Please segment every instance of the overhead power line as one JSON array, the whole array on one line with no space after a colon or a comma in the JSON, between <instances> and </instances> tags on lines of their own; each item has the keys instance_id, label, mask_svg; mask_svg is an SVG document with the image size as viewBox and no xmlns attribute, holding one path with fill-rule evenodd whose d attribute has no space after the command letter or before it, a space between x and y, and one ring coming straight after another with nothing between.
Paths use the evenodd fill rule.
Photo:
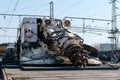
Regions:
<instances>
[{"instance_id":1,"label":"overhead power line","mask_svg":"<svg viewBox=\"0 0 120 80\"><path fill-rule=\"evenodd\" d=\"M17 1L13 10L12 14L14 14L15 11L20 0L17 0ZM12 15L10 19L9 18L8 26L8 28L10 24L12 19Z\"/></svg>"},{"instance_id":2,"label":"overhead power line","mask_svg":"<svg viewBox=\"0 0 120 80\"><path fill-rule=\"evenodd\" d=\"M46 4L41 4L34 6L36 5L33 6L25 7L17 9L15 10L18 12L24 11L24 14L27 14L33 12L31 13L35 12L39 12L37 11L43 12L47 11L49 9L48 6L49 8L48 3L44 3Z\"/></svg>"},{"instance_id":3,"label":"overhead power line","mask_svg":"<svg viewBox=\"0 0 120 80\"><path fill-rule=\"evenodd\" d=\"M90 27L89 29L89 27L85 27L86 30L95 30L99 32L108 32L110 30L106 29L94 28ZM83 29L83 27L78 27L80 26L76 27L72 26L74 27L71 27L71 28L76 30Z\"/></svg>"},{"instance_id":4,"label":"overhead power line","mask_svg":"<svg viewBox=\"0 0 120 80\"><path fill-rule=\"evenodd\" d=\"M16 38L16 36L6 35L0 35L0 37L12 37Z\"/></svg>"},{"instance_id":5,"label":"overhead power line","mask_svg":"<svg viewBox=\"0 0 120 80\"><path fill-rule=\"evenodd\" d=\"M21 10L26 10L27 8L27 10L32 8L32 9L36 7L42 7L43 8L49 4L47 3L43 4L41 4L29 6L17 9L16 11Z\"/></svg>"},{"instance_id":6,"label":"overhead power line","mask_svg":"<svg viewBox=\"0 0 120 80\"><path fill-rule=\"evenodd\" d=\"M0 29L20 29L18 28L12 28L4 27L0 27Z\"/></svg>"},{"instance_id":7,"label":"overhead power line","mask_svg":"<svg viewBox=\"0 0 120 80\"><path fill-rule=\"evenodd\" d=\"M21 14L0 14L0 15L5 16L30 16L43 17L48 17L50 16L38 15L33 15Z\"/></svg>"},{"instance_id":8,"label":"overhead power line","mask_svg":"<svg viewBox=\"0 0 120 80\"><path fill-rule=\"evenodd\" d=\"M13 10L13 14L14 13L20 0L17 0L16 4Z\"/></svg>"},{"instance_id":9,"label":"overhead power line","mask_svg":"<svg viewBox=\"0 0 120 80\"><path fill-rule=\"evenodd\" d=\"M63 11L59 14L58 15L62 14L68 11L68 10L72 10L70 9L76 6L76 5L82 1L83 0L80 0L78 1L74 4Z\"/></svg>"},{"instance_id":10,"label":"overhead power line","mask_svg":"<svg viewBox=\"0 0 120 80\"><path fill-rule=\"evenodd\" d=\"M105 21L111 21L112 23L112 20L104 19L91 18L87 18L79 17L66 17L64 18L76 19L81 19L85 20L84 19L88 20L92 20Z\"/></svg>"}]
</instances>

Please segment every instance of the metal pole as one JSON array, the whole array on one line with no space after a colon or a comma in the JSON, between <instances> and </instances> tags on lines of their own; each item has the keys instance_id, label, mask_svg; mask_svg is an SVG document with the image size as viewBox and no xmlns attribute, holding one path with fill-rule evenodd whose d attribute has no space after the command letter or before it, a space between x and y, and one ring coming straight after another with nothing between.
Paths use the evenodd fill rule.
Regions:
<instances>
[{"instance_id":1,"label":"metal pole","mask_svg":"<svg viewBox=\"0 0 120 80\"><path fill-rule=\"evenodd\" d=\"M112 26L111 24L112 28L113 33L112 31L111 33L112 37L113 35L113 40L114 50L116 50L118 46L117 45L118 41L117 43L117 35L116 37L117 33L117 24L116 11L116 0L112 0Z\"/></svg>"},{"instance_id":2,"label":"metal pole","mask_svg":"<svg viewBox=\"0 0 120 80\"><path fill-rule=\"evenodd\" d=\"M54 16L54 6L53 2L50 2L50 18L52 18L53 20Z\"/></svg>"}]
</instances>

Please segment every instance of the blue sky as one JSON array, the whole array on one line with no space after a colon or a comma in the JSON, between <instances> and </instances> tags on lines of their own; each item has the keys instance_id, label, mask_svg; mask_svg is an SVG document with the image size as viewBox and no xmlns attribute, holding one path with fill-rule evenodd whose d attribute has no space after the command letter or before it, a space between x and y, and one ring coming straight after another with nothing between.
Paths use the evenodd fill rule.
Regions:
<instances>
[{"instance_id":1,"label":"blue sky","mask_svg":"<svg viewBox=\"0 0 120 80\"><path fill-rule=\"evenodd\" d=\"M50 12L49 13L50 5L49 6L50 1L53 1L54 3L54 14L55 18L63 19L66 16L83 17L97 18L104 19L111 19L111 7L110 0L5 0L0 0L0 14L4 13L13 14L29 14L40 15L44 15L49 16ZM85 43L91 44L102 43L106 43L110 42L110 40L106 38L109 36L108 33L102 32L94 32L94 29L92 29L91 32L88 33L87 30L84 34L78 31L76 33L78 34L84 39ZM4 16L0 16L0 22L1 20L0 27L18 28L19 26L19 24L23 17L18 17ZM16 37L6 37L6 35L11 36L17 36L17 31L12 29L13 30L0 29L0 43L12 42L16 41ZM111 29L111 24L107 24L110 22L93 21L91 20L86 20L85 23L86 23L85 26L89 26L92 28L109 29ZM76 20L72 19L71 22L72 22L72 26L78 26L82 27L83 23L82 20ZM117 14L119 14L120 12L120 4L119 0L117 2ZM118 15L118 22L120 21ZM16 6L17 1L18 1L18 4ZM94 33L99 33L97 34L92 34ZM118 25L119 27L119 22ZM101 34L103 35L98 35Z\"/></svg>"}]
</instances>

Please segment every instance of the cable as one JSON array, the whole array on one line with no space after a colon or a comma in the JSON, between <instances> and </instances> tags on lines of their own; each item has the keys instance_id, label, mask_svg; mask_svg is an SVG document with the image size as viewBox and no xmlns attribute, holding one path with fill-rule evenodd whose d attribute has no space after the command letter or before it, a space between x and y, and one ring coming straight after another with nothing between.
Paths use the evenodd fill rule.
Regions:
<instances>
[{"instance_id":1,"label":"cable","mask_svg":"<svg viewBox=\"0 0 120 80\"><path fill-rule=\"evenodd\" d=\"M16 38L16 36L6 35L0 35L0 37L12 37Z\"/></svg>"},{"instance_id":2,"label":"cable","mask_svg":"<svg viewBox=\"0 0 120 80\"><path fill-rule=\"evenodd\" d=\"M17 0L16 4L13 10L13 15L15 11L20 0Z\"/></svg>"},{"instance_id":3,"label":"cable","mask_svg":"<svg viewBox=\"0 0 120 80\"><path fill-rule=\"evenodd\" d=\"M90 28L85 27L85 30L89 31L93 31L96 32L94 31L101 32L106 32L110 31L106 29L94 28L90 27ZM77 30L75 31L83 30L83 27L71 27L72 30Z\"/></svg>"},{"instance_id":4,"label":"cable","mask_svg":"<svg viewBox=\"0 0 120 80\"><path fill-rule=\"evenodd\" d=\"M44 12L43 10L47 11L47 9L49 9L48 7L50 6L44 6L44 8L41 8L41 6L38 7L32 10L29 10L29 12L27 12L25 14L32 12L32 13L40 10L41 12ZM47 9L46 9L47 8Z\"/></svg>"},{"instance_id":5,"label":"cable","mask_svg":"<svg viewBox=\"0 0 120 80\"><path fill-rule=\"evenodd\" d=\"M100 3L97 4L97 5L93 5L93 6L87 8L88 8L80 11L82 11L74 12L74 13L72 13L70 15L67 16L72 16L72 15L75 15L79 13L87 12L85 12L92 9L95 9L96 8L97 9L97 8L101 8L101 4L103 4L102 2L101 4ZM107 4L102 5L103 6ZM98 4L100 4L100 6ZM98 9L99 11L100 9ZM97 7L96 6L97 6Z\"/></svg>"},{"instance_id":6,"label":"cable","mask_svg":"<svg viewBox=\"0 0 120 80\"><path fill-rule=\"evenodd\" d=\"M0 27L0 29L19 29L17 28L12 28L4 27Z\"/></svg>"},{"instance_id":7,"label":"cable","mask_svg":"<svg viewBox=\"0 0 120 80\"><path fill-rule=\"evenodd\" d=\"M93 8L98 10L94 10L95 12L91 14L90 14L87 16L93 17L102 13L99 12L106 13L106 10L104 9L103 11L99 11L106 7L103 6L105 5L102 6L97 8Z\"/></svg>"},{"instance_id":8,"label":"cable","mask_svg":"<svg viewBox=\"0 0 120 80\"><path fill-rule=\"evenodd\" d=\"M92 20L103 21L110 21L111 22L113 20L103 19L91 18L78 17L64 17L66 18L73 19L77 19L86 20L84 19L88 20Z\"/></svg>"},{"instance_id":9,"label":"cable","mask_svg":"<svg viewBox=\"0 0 120 80\"><path fill-rule=\"evenodd\" d=\"M8 13L10 10L10 8L12 1L10 1L8 7L8 9L6 13Z\"/></svg>"},{"instance_id":10,"label":"cable","mask_svg":"<svg viewBox=\"0 0 120 80\"><path fill-rule=\"evenodd\" d=\"M48 4L44 3L46 4L42 4L30 6L17 9L16 11L22 10L26 10L27 8L27 10L32 8L35 7L41 7L42 8L46 6L47 5L49 4L47 3Z\"/></svg>"},{"instance_id":11,"label":"cable","mask_svg":"<svg viewBox=\"0 0 120 80\"><path fill-rule=\"evenodd\" d=\"M49 5L49 3L45 3L45 4L39 4L39 5L29 6L29 7L24 7L24 8L18 9L16 10L17 12L18 10L24 10L25 14L28 14L32 12L33 13L33 12L38 12L38 11L45 12L45 10L49 9L48 7L49 7L48 5ZM34 8L33 8L34 7ZM43 11L44 10L44 11Z\"/></svg>"},{"instance_id":12,"label":"cable","mask_svg":"<svg viewBox=\"0 0 120 80\"><path fill-rule=\"evenodd\" d=\"M0 29L2 31L6 32L6 30Z\"/></svg>"},{"instance_id":13,"label":"cable","mask_svg":"<svg viewBox=\"0 0 120 80\"><path fill-rule=\"evenodd\" d=\"M57 0L53 3L56 5L58 5L59 4L61 0Z\"/></svg>"},{"instance_id":14,"label":"cable","mask_svg":"<svg viewBox=\"0 0 120 80\"><path fill-rule=\"evenodd\" d=\"M13 10L12 15L13 15L15 11L20 0L17 0L17 1ZM8 23L7 27L9 28L9 26L12 20L13 16L11 16ZM7 36L10 37L12 36ZM8 30L8 29L7 28L7 30ZM6 30L6 32L7 32L7 31Z\"/></svg>"},{"instance_id":15,"label":"cable","mask_svg":"<svg viewBox=\"0 0 120 80\"><path fill-rule=\"evenodd\" d=\"M22 14L0 14L0 15L9 16L28 16L41 17L48 17L50 16L38 15L34 15Z\"/></svg>"},{"instance_id":16,"label":"cable","mask_svg":"<svg viewBox=\"0 0 120 80\"><path fill-rule=\"evenodd\" d=\"M17 1L13 10L12 14L14 14L15 11L20 0L17 0ZM10 24L12 20L12 18L13 16L11 16L10 20L9 18L8 26L8 28Z\"/></svg>"},{"instance_id":17,"label":"cable","mask_svg":"<svg viewBox=\"0 0 120 80\"><path fill-rule=\"evenodd\" d=\"M66 9L57 15L59 16L59 15L64 13L68 11L72 8L74 7L82 1L83 0L80 0L74 4Z\"/></svg>"}]
</instances>

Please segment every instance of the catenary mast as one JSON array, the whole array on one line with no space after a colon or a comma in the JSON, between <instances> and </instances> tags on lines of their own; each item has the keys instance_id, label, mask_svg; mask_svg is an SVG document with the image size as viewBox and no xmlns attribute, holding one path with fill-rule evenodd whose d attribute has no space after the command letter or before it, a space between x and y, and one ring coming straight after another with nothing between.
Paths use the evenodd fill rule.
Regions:
<instances>
[{"instance_id":1,"label":"catenary mast","mask_svg":"<svg viewBox=\"0 0 120 80\"><path fill-rule=\"evenodd\" d=\"M110 31L111 36L108 38L110 38L112 43L113 43L113 46L111 46L112 51L113 50L117 50L118 46L118 40L117 35L118 31L117 26L117 22L116 9L116 0L111 0L112 8L112 14L111 19L112 17L112 23L111 27L112 27Z\"/></svg>"}]
</instances>

